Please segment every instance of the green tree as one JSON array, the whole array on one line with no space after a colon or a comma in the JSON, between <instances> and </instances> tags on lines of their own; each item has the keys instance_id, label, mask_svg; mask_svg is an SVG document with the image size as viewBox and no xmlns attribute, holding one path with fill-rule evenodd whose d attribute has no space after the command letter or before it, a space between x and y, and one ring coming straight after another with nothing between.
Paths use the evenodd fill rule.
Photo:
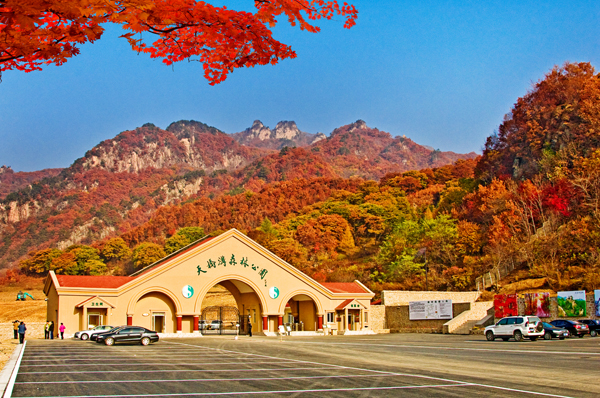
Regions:
<instances>
[{"instance_id":1,"label":"green tree","mask_svg":"<svg viewBox=\"0 0 600 398\"><path fill-rule=\"evenodd\" d=\"M180 229L172 236L166 240L165 245L165 251L168 255L200 239L205 236L203 228L199 227L185 227Z\"/></svg>"},{"instance_id":2,"label":"green tree","mask_svg":"<svg viewBox=\"0 0 600 398\"><path fill-rule=\"evenodd\" d=\"M57 257L61 256L62 252L61 250L53 248L50 248L28 253L30 258L20 261L19 265L22 271L26 274L43 276L47 274L51 268L52 261Z\"/></svg>"},{"instance_id":3,"label":"green tree","mask_svg":"<svg viewBox=\"0 0 600 398\"><path fill-rule=\"evenodd\" d=\"M102 248L101 252L101 256L105 261L118 260L125 260L131 258L132 252L122 238L117 237L108 240Z\"/></svg>"},{"instance_id":4,"label":"green tree","mask_svg":"<svg viewBox=\"0 0 600 398\"><path fill-rule=\"evenodd\" d=\"M167 255L161 246L157 244L148 242L144 242L134 248L133 253L133 263L136 269L139 269L149 265L161 259Z\"/></svg>"}]
</instances>

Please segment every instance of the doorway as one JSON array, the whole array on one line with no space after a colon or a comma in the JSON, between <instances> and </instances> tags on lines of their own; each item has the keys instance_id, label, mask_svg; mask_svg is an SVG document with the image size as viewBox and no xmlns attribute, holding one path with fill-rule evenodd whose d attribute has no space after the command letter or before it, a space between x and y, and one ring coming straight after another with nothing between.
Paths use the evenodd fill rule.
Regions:
<instances>
[{"instance_id":1,"label":"doorway","mask_svg":"<svg viewBox=\"0 0 600 398\"><path fill-rule=\"evenodd\" d=\"M164 333L165 321L165 313L153 313L152 316L152 324L153 330L157 332L158 333Z\"/></svg>"},{"instance_id":2,"label":"doorway","mask_svg":"<svg viewBox=\"0 0 600 398\"><path fill-rule=\"evenodd\" d=\"M103 324L102 321L102 315L98 314L88 314L88 329L92 329L95 328L95 327Z\"/></svg>"}]
</instances>

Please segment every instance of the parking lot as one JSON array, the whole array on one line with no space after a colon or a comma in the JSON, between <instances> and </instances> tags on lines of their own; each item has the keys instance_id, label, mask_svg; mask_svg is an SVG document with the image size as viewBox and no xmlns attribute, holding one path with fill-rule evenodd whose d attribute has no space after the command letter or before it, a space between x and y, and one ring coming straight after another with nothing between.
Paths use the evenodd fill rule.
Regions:
<instances>
[{"instance_id":1,"label":"parking lot","mask_svg":"<svg viewBox=\"0 0 600 398\"><path fill-rule=\"evenodd\" d=\"M166 339L147 347L136 345L120 345L109 347L94 343L71 340L32 340L27 343L13 390L13 397L181 397L235 395L262 396L376 397L393 396L459 397L522 396L547 396L594 397L600 394L598 383L598 362L600 358L600 338L589 338L515 343L498 341L488 343L483 336L395 334L370 336L340 336L280 339L261 337L241 337L237 341L231 336L188 339Z\"/></svg>"}]
</instances>

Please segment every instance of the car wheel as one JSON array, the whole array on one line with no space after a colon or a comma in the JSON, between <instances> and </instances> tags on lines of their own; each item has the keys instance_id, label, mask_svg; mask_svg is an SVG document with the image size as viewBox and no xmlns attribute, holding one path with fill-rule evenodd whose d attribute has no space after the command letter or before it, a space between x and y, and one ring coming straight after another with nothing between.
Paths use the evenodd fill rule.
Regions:
<instances>
[{"instance_id":1,"label":"car wheel","mask_svg":"<svg viewBox=\"0 0 600 398\"><path fill-rule=\"evenodd\" d=\"M150 338L146 337L143 337L141 340L141 344L144 346L146 346L150 344Z\"/></svg>"},{"instance_id":2,"label":"car wheel","mask_svg":"<svg viewBox=\"0 0 600 398\"><path fill-rule=\"evenodd\" d=\"M84 333L84 334L81 335L80 339L84 341L89 339L89 335Z\"/></svg>"},{"instance_id":3,"label":"car wheel","mask_svg":"<svg viewBox=\"0 0 600 398\"><path fill-rule=\"evenodd\" d=\"M544 339L547 340L551 340L552 338L552 333L550 332L546 332L544 335Z\"/></svg>"},{"instance_id":4,"label":"car wheel","mask_svg":"<svg viewBox=\"0 0 600 398\"><path fill-rule=\"evenodd\" d=\"M494 341L495 339L494 333L491 331L487 331L486 334L486 339L489 341Z\"/></svg>"},{"instance_id":5,"label":"car wheel","mask_svg":"<svg viewBox=\"0 0 600 398\"><path fill-rule=\"evenodd\" d=\"M109 337L105 339L105 345L110 346L114 345L115 342L114 339L115 338Z\"/></svg>"},{"instance_id":6,"label":"car wheel","mask_svg":"<svg viewBox=\"0 0 600 398\"><path fill-rule=\"evenodd\" d=\"M596 330L592 330L591 332L590 330L590 336L592 337L596 337L598 334Z\"/></svg>"},{"instance_id":7,"label":"car wheel","mask_svg":"<svg viewBox=\"0 0 600 398\"><path fill-rule=\"evenodd\" d=\"M523 336L521 331L517 330L514 333L514 337L515 341L519 342L523 340Z\"/></svg>"}]
</instances>

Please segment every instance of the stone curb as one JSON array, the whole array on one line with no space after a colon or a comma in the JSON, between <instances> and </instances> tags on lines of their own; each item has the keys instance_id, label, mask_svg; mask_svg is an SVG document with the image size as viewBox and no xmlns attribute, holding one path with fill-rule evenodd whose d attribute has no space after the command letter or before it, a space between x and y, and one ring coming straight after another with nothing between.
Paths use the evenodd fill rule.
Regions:
<instances>
[{"instance_id":1,"label":"stone curb","mask_svg":"<svg viewBox=\"0 0 600 398\"><path fill-rule=\"evenodd\" d=\"M24 348L25 344L20 344L15 347L10 358L0 373L0 397L6 397L4 396L10 397L10 395L5 395L7 387L18 362L21 353Z\"/></svg>"}]
</instances>

